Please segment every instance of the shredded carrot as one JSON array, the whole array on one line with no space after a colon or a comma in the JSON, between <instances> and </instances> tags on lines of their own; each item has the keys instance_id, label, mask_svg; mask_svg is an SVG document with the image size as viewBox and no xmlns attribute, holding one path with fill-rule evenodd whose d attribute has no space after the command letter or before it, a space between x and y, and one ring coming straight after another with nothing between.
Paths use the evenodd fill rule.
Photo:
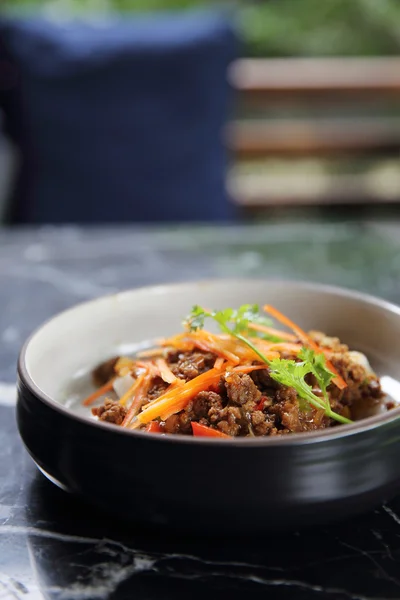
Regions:
<instances>
[{"instance_id":1,"label":"shredded carrot","mask_svg":"<svg viewBox=\"0 0 400 600\"><path fill-rule=\"evenodd\" d=\"M83 402L83 406L88 406L105 394L113 389L113 384L115 380L115 377L109 381L87 397Z\"/></svg>"},{"instance_id":2,"label":"shredded carrot","mask_svg":"<svg viewBox=\"0 0 400 600\"><path fill-rule=\"evenodd\" d=\"M256 370L264 370L268 367L265 363L264 365L250 365L236 366L231 369L230 370L231 373L249 373ZM280 356L277 353L276 357Z\"/></svg>"},{"instance_id":3,"label":"shredded carrot","mask_svg":"<svg viewBox=\"0 0 400 600\"><path fill-rule=\"evenodd\" d=\"M179 334L172 337L160 340L160 345L165 348L170 347L173 349L177 349L182 351L187 350L189 351L193 349L194 345L193 341L191 341L188 337L189 334L187 332Z\"/></svg>"},{"instance_id":4,"label":"shredded carrot","mask_svg":"<svg viewBox=\"0 0 400 600\"><path fill-rule=\"evenodd\" d=\"M148 391L151 384L152 378L152 373L145 373L139 377L138 380L141 379L134 393L132 398L132 402L126 415L121 425L123 427L127 427L140 410L144 399Z\"/></svg>"},{"instance_id":5,"label":"shredded carrot","mask_svg":"<svg viewBox=\"0 0 400 600\"><path fill-rule=\"evenodd\" d=\"M249 323L248 326L251 329L277 337L290 342L295 342L297 339L295 335L273 328L265 326L261 324L253 323Z\"/></svg>"},{"instance_id":6,"label":"shredded carrot","mask_svg":"<svg viewBox=\"0 0 400 600\"><path fill-rule=\"evenodd\" d=\"M150 361L144 361L136 360L135 362L135 366L141 368L143 368L147 370L152 366L153 366L153 363Z\"/></svg>"},{"instance_id":7,"label":"shredded carrot","mask_svg":"<svg viewBox=\"0 0 400 600\"><path fill-rule=\"evenodd\" d=\"M139 358L151 358L159 356L161 356L165 353L166 349L164 347L161 347L157 348L153 348L151 349L138 352L136 355Z\"/></svg>"},{"instance_id":8,"label":"shredded carrot","mask_svg":"<svg viewBox=\"0 0 400 600\"><path fill-rule=\"evenodd\" d=\"M119 375L123 376L130 373L134 368L135 366L135 362L132 358L126 357L120 357L117 361L114 367L115 372Z\"/></svg>"},{"instance_id":9,"label":"shredded carrot","mask_svg":"<svg viewBox=\"0 0 400 600\"><path fill-rule=\"evenodd\" d=\"M196 347L205 352L210 352L229 361L237 364L240 362L240 358L228 348L229 344L223 344L219 336L203 330L199 330L191 333L187 332L164 340L162 345L171 346L179 350L191 352Z\"/></svg>"},{"instance_id":10,"label":"shredded carrot","mask_svg":"<svg viewBox=\"0 0 400 600\"><path fill-rule=\"evenodd\" d=\"M291 352L295 354L296 354L301 351L302 345L303 344L288 343L282 342L284 343L275 343L270 345L269 348L270 351L275 351L280 353L283 352Z\"/></svg>"},{"instance_id":11,"label":"shredded carrot","mask_svg":"<svg viewBox=\"0 0 400 600\"><path fill-rule=\"evenodd\" d=\"M136 391L141 385L144 379L148 372L147 371L138 376L133 384L121 398L120 397L119 403L123 406L127 403L130 398L134 395Z\"/></svg>"},{"instance_id":12,"label":"shredded carrot","mask_svg":"<svg viewBox=\"0 0 400 600\"><path fill-rule=\"evenodd\" d=\"M157 399L147 405L142 412L137 415L137 419L140 423L145 424L158 418L165 420L172 415L183 410L190 400L200 392L206 390L219 381L221 374L221 370L213 368L188 382L182 386L176 387L168 391Z\"/></svg>"},{"instance_id":13,"label":"shredded carrot","mask_svg":"<svg viewBox=\"0 0 400 600\"><path fill-rule=\"evenodd\" d=\"M168 392L174 389L184 386L186 382L185 381L185 380L178 377L176 377L175 381L170 384L167 389L166 392ZM157 397L157 399L152 402L154 402L159 399Z\"/></svg>"},{"instance_id":14,"label":"shredded carrot","mask_svg":"<svg viewBox=\"0 0 400 600\"><path fill-rule=\"evenodd\" d=\"M218 357L215 362L214 364L214 368L219 369L222 367L225 361L226 360L222 357Z\"/></svg>"},{"instance_id":15,"label":"shredded carrot","mask_svg":"<svg viewBox=\"0 0 400 600\"><path fill-rule=\"evenodd\" d=\"M165 359L161 358L157 358L159 359L156 359L155 363L158 368L160 372L161 377L165 382L170 384L175 382L177 378L166 363Z\"/></svg>"},{"instance_id":16,"label":"shredded carrot","mask_svg":"<svg viewBox=\"0 0 400 600\"><path fill-rule=\"evenodd\" d=\"M240 362L240 358L234 353L224 348L222 344L220 339L212 334L203 330L201 330L192 334L191 338L196 346L204 351L209 352L216 354L216 355L236 364Z\"/></svg>"},{"instance_id":17,"label":"shredded carrot","mask_svg":"<svg viewBox=\"0 0 400 600\"><path fill-rule=\"evenodd\" d=\"M269 305L264 305L264 311L268 313L281 323L292 329L305 345L313 349L315 352L324 354L324 352L314 341L310 336L291 320L275 308ZM347 385L343 378L341 377L335 368L325 355L326 365L328 368L335 376L332 381L341 390L347 387Z\"/></svg>"}]
</instances>

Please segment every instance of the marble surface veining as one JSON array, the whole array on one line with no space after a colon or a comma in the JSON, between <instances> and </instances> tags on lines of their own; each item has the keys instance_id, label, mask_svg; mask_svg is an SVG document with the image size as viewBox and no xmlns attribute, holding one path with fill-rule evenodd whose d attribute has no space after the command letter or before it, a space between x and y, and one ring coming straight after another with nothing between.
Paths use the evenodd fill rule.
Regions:
<instances>
[{"instance_id":1,"label":"marble surface veining","mask_svg":"<svg viewBox=\"0 0 400 600\"><path fill-rule=\"evenodd\" d=\"M19 599L163 599L238 598L359 600L400 599L400 498L351 521L290 534L237 539L234 534L228 539L216 535L213 540L178 536L162 531L132 528L55 488L37 471L18 438L14 417L15 365L20 346L29 333L51 315L80 301L133 286L201 278L243 276L293 278L337 284L373 293L400 303L400 227L394 223L353 223L295 222L253 227L152 229L126 228L83 229L78 228L0 231L0 600Z\"/></svg>"}]
</instances>

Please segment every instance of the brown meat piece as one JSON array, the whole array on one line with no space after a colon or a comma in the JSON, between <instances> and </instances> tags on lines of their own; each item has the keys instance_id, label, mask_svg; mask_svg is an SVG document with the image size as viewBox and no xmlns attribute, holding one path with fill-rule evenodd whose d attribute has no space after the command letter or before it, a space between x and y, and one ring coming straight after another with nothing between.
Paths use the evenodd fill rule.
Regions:
<instances>
[{"instance_id":1,"label":"brown meat piece","mask_svg":"<svg viewBox=\"0 0 400 600\"><path fill-rule=\"evenodd\" d=\"M92 415L97 416L100 420L119 425L121 425L125 417L127 412L125 408L118 403L110 399L106 399L102 406L92 408Z\"/></svg>"},{"instance_id":2,"label":"brown meat piece","mask_svg":"<svg viewBox=\"0 0 400 600\"><path fill-rule=\"evenodd\" d=\"M96 387L100 387L106 383L115 375L114 368L117 362L119 357L114 357L97 366L92 372L92 378L93 382Z\"/></svg>"},{"instance_id":3,"label":"brown meat piece","mask_svg":"<svg viewBox=\"0 0 400 600\"><path fill-rule=\"evenodd\" d=\"M276 435L278 431L275 426L275 419L273 415L266 414L260 410L256 410L251 413L251 421L253 432L255 436Z\"/></svg>"},{"instance_id":4,"label":"brown meat piece","mask_svg":"<svg viewBox=\"0 0 400 600\"><path fill-rule=\"evenodd\" d=\"M361 365L353 360L349 354L345 353L334 353L331 358L332 363L346 382L348 387L343 391L342 402L345 404L351 404L352 401L361 397L370 397L380 399L383 395L379 381L377 377L369 372Z\"/></svg>"},{"instance_id":5,"label":"brown meat piece","mask_svg":"<svg viewBox=\"0 0 400 600\"><path fill-rule=\"evenodd\" d=\"M207 417L209 414L223 409L223 401L221 395L211 391L203 391L198 394L194 399L192 403L192 407L190 412L193 413L193 420L195 420Z\"/></svg>"},{"instance_id":6,"label":"brown meat piece","mask_svg":"<svg viewBox=\"0 0 400 600\"><path fill-rule=\"evenodd\" d=\"M225 400L217 393L210 391L203 391L198 394L188 405L185 410L168 418L165 423L164 430L167 433L192 434L191 422L198 422L209 427L213 427L229 435L238 435L241 431L243 424L247 429L242 417L241 410L237 407L225 406Z\"/></svg>"},{"instance_id":7,"label":"brown meat piece","mask_svg":"<svg viewBox=\"0 0 400 600\"><path fill-rule=\"evenodd\" d=\"M192 434L191 422L194 421L210 426L209 415L213 411L219 411L223 410L223 402L220 395L211 391L202 391L191 401L190 401L185 409L179 413L168 418L165 422L164 431L167 433L177 433Z\"/></svg>"},{"instance_id":8,"label":"brown meat piece","mask_svg":"<svg viewBox=\"0 0 400 600\"><path fill-rule=\"evenodd\" d=\"M242 374L234 373L226 378L226 389L229 400L234 404L248 408L252 405L258 403L261 397L261 393L251 378L248 374Z\"/></svg>"},{"instance_id":9,"label":"brown meat piece","mask_svg":"<svg viewBox=\"0 0 400 600\"><path fill-rule=\"evenodd\" d=\"M206 353L199 351L194 352L180 353L178 355L175 353L169 355L168 360L170 368L174 375L184 380L188 381L211 369L213 366L216 359L215 355L211 353Z\"/></svg>"},{"instance_id":10,"label":"brown meat piece","mask_svg":"<svg viewBox=\"0 0 400 600\"><path fill-rule=\"evenodd\" d=\"M265 391L274 390L278 388L279 384L270 377L268 369L265 369L252 371L250 374L251 379L253 380L255 384L261 391ZM261 363L252 363L255 364L263 364Z\"/></svg>"},{"instance_id":11,"label":"brown meat piece","mask_svg":"<svg viewBox=\"0 0 400 600\"><path fill-rule=\"evenodd\" d=\"M228 435L232 436L236 436L247 433L248 427L243 418L240 409L237 407L227 407L219 414L219 419L216 423L216 428Z\"/></svg>"},{"instance_id":12,"label":"brown meat piece","mask_svg":"<svg viewBox=\"0 0 400 600\"><path fill-rule=\"evenodd\" d=\"M182 434L192 434L191 421L187 412L182 410L182 412L171 416L165 421L163 429L165 433Z\"/></svg>"},{"instance_id":13,"label":"brown meat piece","mask_svg":"<svg viewBox=\"0 0 400 600\"><path fill-rule=\"evenodd\" d=\"M378 411L384 397L379 380L375 375L370 373L360 364L352 359L351 354L345 353L334 353L331 359L333 364L348 385L343 391L339 391L332 383L329 389L331 400L331 407L337 412L341 412L345 406L349 408L351 418L357 420L361 418L365 418L374 414Z\"/></svg>"},{"instance_id":14,"label":"brown meat piece","mask_svg":"<svg viewBox=\"0 0 400 600\"><path fill-rule=\"evenodd\" d=\"M311 431L329 426L331 424L331 420L325 417L325 411L316 409L306 405L303 407L297 396L296 390L290 387L280 386L275 397L275 403L267 408L269 415L275 415L276 422L277 433L282 434L296 432L300 432Z\"/></svg>"},{"instance_id":15,"label":"brown meat piece","mask_svg":"<svg viewBox=\"0 0 400 600\"><path fill-rule=\"evenodd\" d=\"M169 386L169 384L165 382L159 377L157 377L153 382L152 386L147 394L147 400L150 401L155 399L162 395L167 389Z\"/></svg>"},{"instance_id":16,"label":"brown meat piece","mask_svg":"<svg viewBox=\"0 0 400 600\"><path fill-rule=\"evenodd\" d=\"M226 400L221 395L211 391L199 393L193 401L193 405L190 413L191 420L198 420L204 424L210 426L214 426L222 432L232 436L240 434L243 418L239 409L235 407L226 406Z\"/></svg>"},{"instance_id":17,"label":"brown meat piece","mask_svg":"<svg viewBox=\"0 0 400 600\"><path fill-rule=\"evenodd\" d=\"M277 425L281 428L295 432L303 430L300 420L299 409L299 404L296 391L293 388L282 386L277 391L275 397L275 402L269 409L269 413L275 415Z\"/></svg>"},{"instance_id":18,"label":"brown meat piece","mask_svg":"<svg viewBox=\"0 0 400 600\"><path fill-rule=\"evenodd\" d=\"M264 414L260 411L260 415L255 418L255 425L256 429L253 428L253 415L256 408L260 401L262 395L252 379L248 374L242 374L234 373L226 378L226 389L228 397L231 403L238 406L240 410L241 420L241 427L240 431L242 435L262 435L267 432L271 428L273 424L269 423L269 419L264 415L264 424L261 423L260 416Z\"/></svg>"}]
</instances>

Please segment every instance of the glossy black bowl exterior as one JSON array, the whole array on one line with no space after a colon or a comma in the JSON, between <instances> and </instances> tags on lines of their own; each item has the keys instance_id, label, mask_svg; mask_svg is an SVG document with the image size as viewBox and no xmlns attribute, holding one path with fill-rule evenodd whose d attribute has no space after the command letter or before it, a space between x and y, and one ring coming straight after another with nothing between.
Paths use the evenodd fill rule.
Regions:
<instances>
[{"instance_id":1,"label":"glossy black bowl exterior","mask_svg":"<svg viewBox=\"0 0 400 600\"><path fill-rule=\"evenodd\" d=\"M30 454L41 470L54 482L70 492L81 495L111 512L130 520L174 527L206 533L248 533L304 526L361 512L371 508L394 495L400 488L400 421L397 408L392 416L383 415L348 426L338 426L329 432L293 435L284 437L223 440L180 436L165 436L122 430L112 425L90 421L52 402L33 385L25 367L23 349L19 365L17 417L20 434Z\"/></svg>"}]
</instances>

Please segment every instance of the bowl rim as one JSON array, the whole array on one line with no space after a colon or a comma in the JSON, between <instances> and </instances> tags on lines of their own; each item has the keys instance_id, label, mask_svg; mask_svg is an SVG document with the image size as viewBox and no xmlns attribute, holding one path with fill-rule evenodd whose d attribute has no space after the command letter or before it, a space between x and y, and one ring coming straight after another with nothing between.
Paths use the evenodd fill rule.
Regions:
<instances>
[{"instance_id":1,"label":"bowl rim","mask_svg":"<svg viewBox=\"0 0 400 600\"><path fill-rule=\"evenodd\" d=\"M149 436L146 431L125 429L106 422L92 420L76 413L48 395L38 386L30 375L26 363L26 353L31 342L40 330L62 315L73 312L85 306L106 300L133 294L162 294L166 290L177 290L190 286L211 286L217 284L236 284L242 281L255 284L273 283L282 286L297 286L310 291L320 291L341 297L350 298L366 304L372 305L395 314L400 318L400 306L370 294L334 285L290 279L269 278L253 278L239 277L237 278L213 278L158 284L125 289L112 293L99 296L76 304L51 316L31 332L20 350L17 366L17 373L22 383L37 400L69 419L80 422L84 426L99 428L105 432L142 438L159 443L172 443L218 445L222 444L229 447L290 446L298 444L309 444L326 442L371 431L393 422L400 417L400 406L389 411L349 424L345 424L329 429L295 433L285 436L264 436L224 439L190 436L179 434ZM18 396L22 393L18 389Z\"/></svg>"}]
</instances>

